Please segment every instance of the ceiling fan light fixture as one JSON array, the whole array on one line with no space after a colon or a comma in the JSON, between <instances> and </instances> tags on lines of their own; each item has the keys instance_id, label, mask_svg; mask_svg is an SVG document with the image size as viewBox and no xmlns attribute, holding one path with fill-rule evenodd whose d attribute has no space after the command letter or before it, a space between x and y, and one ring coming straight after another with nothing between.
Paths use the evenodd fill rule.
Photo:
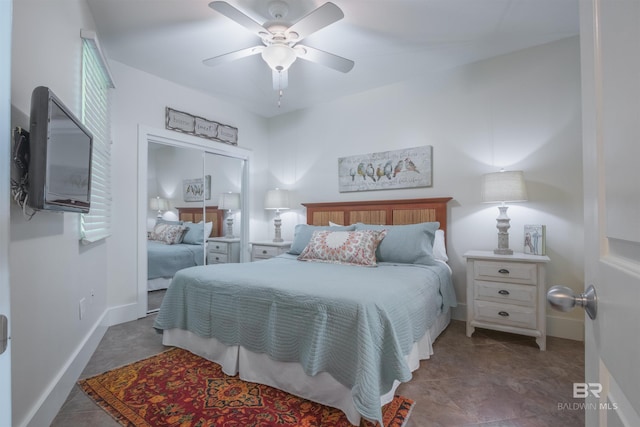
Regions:
<instances>
[{"instance_id":1,"label":"ceiling fan light fixture","mask_svg":"<svg viewBox=\"0 0 640 427\"><path fill-rule=\"evenodd\" d=\"M287 70L293 63L296 59L297 55L293 48L283 44L274 44L266 47L262 52L262 57L272 70L280 72Z\"/></svg>"}]
</instances>

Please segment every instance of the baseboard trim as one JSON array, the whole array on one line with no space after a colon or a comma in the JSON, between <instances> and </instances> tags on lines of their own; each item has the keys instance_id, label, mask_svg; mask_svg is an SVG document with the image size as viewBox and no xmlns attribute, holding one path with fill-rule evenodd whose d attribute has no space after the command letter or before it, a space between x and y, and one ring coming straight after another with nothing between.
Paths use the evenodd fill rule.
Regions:
<instances>
[{"instance_id":1,"label":"baseboard trim","mask_svg":"<svg viewBox=\"0 0 640 427\"><path fill-rule=\"evenodd\" d=\"M455 320L466 321L467 312L467 308L465 303L463 303L458 302L457 307L453 307L451 310L451 318Z\"/></svg>"},{"instance_id":2,"label":"baseboard trim","mask_svg":"<svg viewBox=\"0 0 640 427\"><path fill-rule=\"evenodd\" d=\"M30 415L26 417L23 427L37 427L50 425L62 407L104 335L109 327L118 324L137 319L138 305L134 303L107 309L97 321L90 332L81 343L66 365L62 368L57 376L33 408Z\"/></svg>"},{"instance_id":3,"label":"baseboard trim","mask_svg":"<svg viewBox=\"0 0 640 427\"><path fill-rule=\"evenodd\" d=\"M547 336L562 338L579 341L584 341L584 321L581 319L576 319L564 317L552 316L547 315Z\"/></svg>"},{"instance_id":4,"label":"baseboard trim","mask_svg":"<svg viewBox=\"0 0 640 427\"><path fill-rule=\"evenodd\" d=\"M138 303L133 303L124 305L113 307L108 310L106 315L104 321L107 327L112 326L131 321L139 319L138 312Z\"/></svg>"},{"instance_id":5,"label":"baseboard trim","mask_svg":"<svg viewBox=\"0 0 640 427\"><path fill-rule=\"evenodd\" d=\"M104 322L107 312L105 311L95 324L69 360L49 386L47 390L33 408L29 416L26 417L23 426L36 427L50 425L65 402L68 396L97 347L106 332L107 328Z\"/></svg>"}]
</instances>

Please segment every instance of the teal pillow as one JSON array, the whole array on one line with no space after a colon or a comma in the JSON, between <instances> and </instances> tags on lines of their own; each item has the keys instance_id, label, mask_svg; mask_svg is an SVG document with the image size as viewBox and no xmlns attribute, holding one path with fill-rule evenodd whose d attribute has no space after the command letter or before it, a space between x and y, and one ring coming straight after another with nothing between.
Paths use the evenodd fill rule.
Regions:
<instances>
[{"instance_id":1,"label":"teal pillow","mask_svg":"<svg viewBox=\"0 0 640 427\"><path fill-rule=\"evenodd\" d=\"M185 222L184 225L188 227L187 231L183 239L182 243L189 244L204 244L204 223L200 222L200 223Z\"/></svg>"},{"instance_id":2,"label":"teal pillow","mask_svg":"<svg viewBox=\"0 0 640 427\"><path fill-rule=\"evenodd\" d=\"M356 223L356 230L387 230L387 234L378 246L376 253L377 262L405 263L406 264L422 264L429 265L434 263L433 252L433 245L436 231L439 229L439 222L427 222L423 223L402 225L372 225L360 223Z\"/></svg>"},{"instance_id":3,"label":"teal pillow","mask_svg":"<svg viewBox=\"0 0 640 427\"><path fill-rule=\"evenodd\" d=\"M304 224L299 224L295 226L293 242L288 253L294 255L300 255L308 244L314 231L355 231L355 225L345 226L316 226Z\"/></svg>"}]
</instances>

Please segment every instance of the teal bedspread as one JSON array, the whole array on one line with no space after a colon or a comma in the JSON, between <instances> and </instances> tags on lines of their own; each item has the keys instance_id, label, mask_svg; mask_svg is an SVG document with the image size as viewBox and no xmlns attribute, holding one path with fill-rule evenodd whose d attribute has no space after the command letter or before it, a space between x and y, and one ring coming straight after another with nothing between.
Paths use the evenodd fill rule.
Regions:
<instances>
[{"instance_id":1,"label":"teal bedspread","mask_svg":"<svg viewBox=\"0 0 640 427\"><path fill-rule=\"evenodd\" d=\"M412 378L405 359L415 341L422 337L439 313L455 306L456 301L448 267L440 264L431 266L382 263L376 268L297 261L294 257L286 255L263 261L237 264L221 264L188 268L177 272L165 296L154 326L158 330L177 328L188 330L202 337L214 337L228 345L241 345L253 352L266 353L273 359L285 362L299 362L309 376L328 371L339 382L352 389L356 409L366 418L381 421L380 397L390 390L394 380L405 382Z\"/></svg>"},{"instance_id":2,"label":"teal bedspread","mask_svg":"<svg viewBox=\"0 0 640 427\"><path fill-rule=\"evenodd\" d=\"M201 265L204 263L204 245L180 244L167 245L153 240L147 240L148 267L147 279L153 279L161 277L172 277L179 269Z\"/></svg>"}]
</instances>

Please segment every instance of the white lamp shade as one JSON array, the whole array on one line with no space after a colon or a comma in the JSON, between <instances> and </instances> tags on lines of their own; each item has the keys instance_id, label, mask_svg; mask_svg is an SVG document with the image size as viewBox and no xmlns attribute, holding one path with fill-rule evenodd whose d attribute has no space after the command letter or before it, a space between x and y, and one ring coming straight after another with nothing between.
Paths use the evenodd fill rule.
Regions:
<instances>
[{"instance_id":1,"label":"white lamp shade","mask_svg":"<svg viewBox=\"0 0 640 427\"><path fill-rule=\"evenodd\" d=\"M485 174L482 181L482 199L484 203L507 202L521 202L527 200L527 191L522 171L502 171L500 172Z\"/></svg>"},{"instance_id":2,"label":"white lamp shade","mask_svg":"<svg viewBox=\"0 0 640 427\"><path fill-rule=\"evenodd\" d=\"M297 56L293 48L283 44L273 44L264 48L261 55L264 60L272 70L279 71L286 71L293 63L296 60Z\"/></svg>"},{"instance_id":3,"label":"white lamp shade","mask_svg":"<svg viewBox=\"0 0 640 427\"><path fill-rule=\"evenodd\" d=\"M150 199L150 208L153 210L160 211L164 211L168 210L169 206L168 201L165 199L159 197L155 197Z\"/></svg>"},{"instance_id":4,"label":"white lamp shade","mask_svg":"<svg viewBox=\"0 0 640 427\"><path fill-rule=\"evenodd\" d=\"M233 193L221 193L218 203L218 209L225 210L235 210L240 209L240 193Z\"/></svg>"},{"instance_id":5,"label":"white lamp shade","mask_svg":"<svg viewBox=\"0 0 640 427\"><path fill-rule=\"evenodd\" d=\"M289 193L287 190L276 189L270 190L266 193L264 203L265 209L274 209L276 210L289 209Z\"/></svg>"}]
</instances>

